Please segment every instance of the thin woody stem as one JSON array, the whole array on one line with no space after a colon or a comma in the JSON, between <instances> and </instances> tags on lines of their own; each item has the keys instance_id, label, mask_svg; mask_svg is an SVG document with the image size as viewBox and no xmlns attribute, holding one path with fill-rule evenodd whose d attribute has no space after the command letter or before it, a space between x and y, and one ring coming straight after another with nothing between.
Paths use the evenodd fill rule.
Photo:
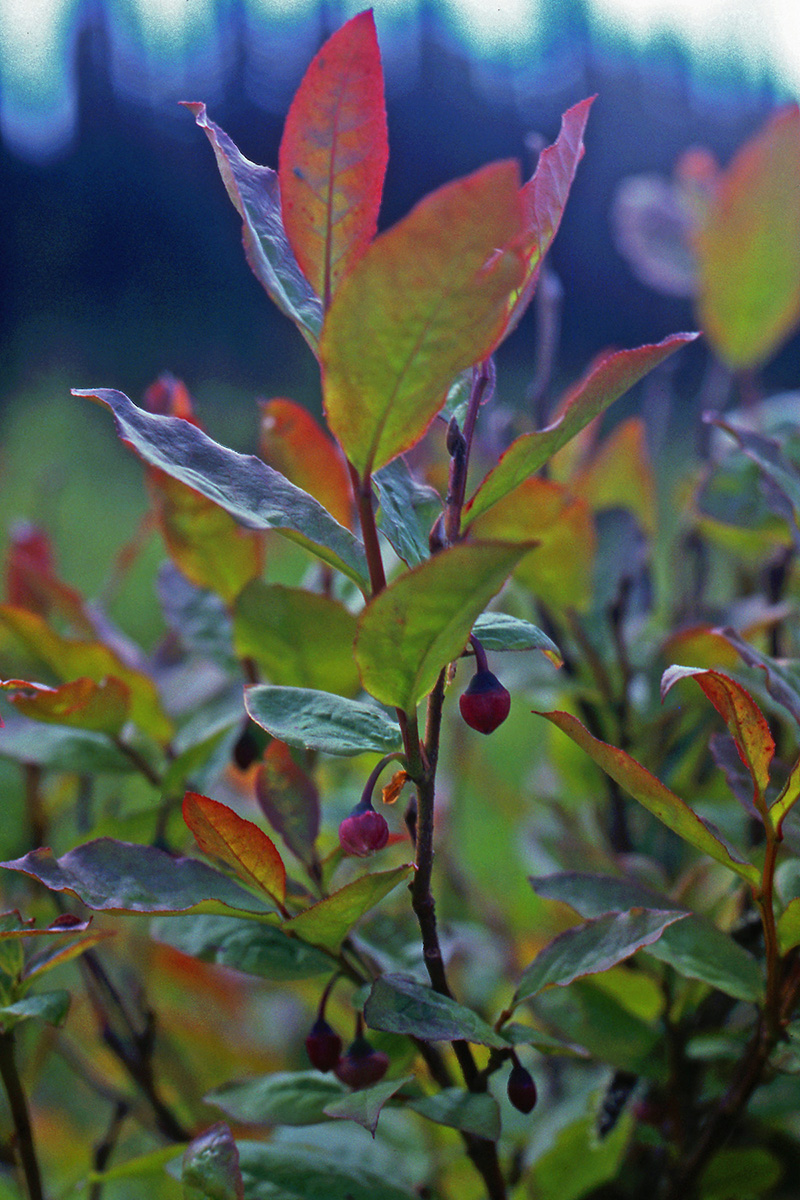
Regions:
<instances>
[{"instance_id":1,"label":"thin woody stem","mask_svg":"<svg viewBox=\"0 0 800 1200\"><path fill-rule=\"evenodd\" d=\"M7 1096L16 1135L16 1143L28 1194L29 1200L43 1200L42 1183L27 1099L17 1069L14 1050L14 1035L12 1031L2 1031L0 1035L0 1074Z\"/></svg>"}]
</instances>

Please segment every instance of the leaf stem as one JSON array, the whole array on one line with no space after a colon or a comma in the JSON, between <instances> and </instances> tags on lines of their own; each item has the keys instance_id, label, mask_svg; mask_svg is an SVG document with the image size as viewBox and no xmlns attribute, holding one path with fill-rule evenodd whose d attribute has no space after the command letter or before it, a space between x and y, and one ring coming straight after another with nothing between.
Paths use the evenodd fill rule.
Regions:
<instances>
[{"instance_id":1,"label":"leaf stem","mask_svg":"<svg viewBox=\"0 0 800 1200\"><path fill-rule=\"evenodd\" d=\"M497 375L491 358L474 366L470 396L462 433L454 419L449 426L447 447L451 458L447 494L443 516L444 547L458 542L461 535L461 515L465 499L468 469L473 435L480 406L491 398Z\"/></svg>"},{"instance_id":2,"label":"leaf stem","mask_svg":"<svg viewBox=\"0 0 800 1200\"><path fill-rule=\"evenodd\" d=\"M375 516L371 473L367 471L362 479L352 464L348 463L348 468L364 544L372 595L378 595L386 586L386 577L381 553Z\"/></svg>"},{"instance_id":3,"label":"leaf stem","mask_svg":"<svg viewBox=\"0 0 800 1200\"><path fill-rule=\"evenodd\" d=\"M29 1200L43 1200L43 1195L41 1177L27 1100L16 1065L13 1032L3 1030L0 1034L0 1074L8 1100L16 1135L16 1142L20 1161L25 1179Z\"/></svg>"}]
</instances>

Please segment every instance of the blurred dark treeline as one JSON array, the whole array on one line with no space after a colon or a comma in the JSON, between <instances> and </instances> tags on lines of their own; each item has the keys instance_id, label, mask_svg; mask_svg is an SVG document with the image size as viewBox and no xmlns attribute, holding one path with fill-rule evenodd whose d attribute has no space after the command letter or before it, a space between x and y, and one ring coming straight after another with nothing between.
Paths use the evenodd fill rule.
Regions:
<instances>
[{"instance_id":1,"label":"blurred dark treeline","mask_svg":"<svg viewBox=\"0 0 800 1200\"><path fill-rule=\"evenodd\" d=\"M140 103L114 86L106 26L97 18L85 24L75 42L78 107L76 137L64 153L38 164L0 147L0 258L4 294L0 317L0 402L41 377L56 374L78 387L118 387L136 398L158 373L168 369L194 386L214 382L252 395L290 394L313 402L318 387L311 358L292 326L274 310L243 260L239 220L224 191L207 141L187 112ZM736 64L730 64L724 79L698 79L681 47L664 42L644 58L596 44L580 7L572 5L549 61L537 65L524 80L475 62L432 22L420 19L412 78L404 83L387 65L390 159L381 224L390 225L429 189L498 157L518 157L527 176L535 161L533 133L553 141L564 109L589 94L598 93L587 133L587 150L550 260L566 292L559 362L577 371L605 345L635 345L693 325L690 303L657 295L638 282L614 248L608 213L617 182L629 173L669 172L680 152L693 143L709 146L724 163L779 100L771 84L736 83ZM283 116L255 103L243 80L246 47L233 32L226 77L185 99L209 100L210 113L252 161L276 165ZM533 316L530 312L503 352L512 369L532 362ZM317 25L317 45L329 31L330 14Z\"/></svg>"}]
</instances>

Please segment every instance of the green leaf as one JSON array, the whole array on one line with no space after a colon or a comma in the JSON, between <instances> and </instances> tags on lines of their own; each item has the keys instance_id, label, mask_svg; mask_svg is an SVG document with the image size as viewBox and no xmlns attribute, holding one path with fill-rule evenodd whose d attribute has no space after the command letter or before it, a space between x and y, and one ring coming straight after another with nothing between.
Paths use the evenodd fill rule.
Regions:
<instances>
[{"instance_id":1,"label":"green leaf","mask_svg":"<svg viewBox=\"0 0 800 1200\"><path fill-rule=\"evenodd\" d=\"M563 446L657 365L687 343L696 339L697 333L680 333L668 338L660 343L609 354L597 361L561 402L557 419L543 431L521 435L503 455L495 468L487 475L465 510L465 524L472 521L539 469Z\"/></svg>"},{"instance_id":2,"label":"green leaf","mask_svg":"<svg viewBox=\"0 0 800 1200\"><path fill-rule=\"evenodd\" d=\"M229 612L223 601L212 592L197 587L184 577L171 561L165 561L159 569L157 580L158 597L167 625L178 635L181 645L188 651L220 662L227 667L234 663L231 622Z\"/></svg>"},{"instance_id":3,"label":"green leaf","mask_svg":"<svg viewBox=\"0 0 800 1200\"><path fill-rule=\"evenodd\" d=\"M608 914L567 930L558 936L540 951L533 963L524 973L513 999L517 1004L554 984L563 987L584 976L603 972L628 958L638 950L655 942L669 925L686 917L684 912L635 908L627 912Z\"/></svg>"},{"instance_id":4,"label":"green leaf","mask_svg":"<svg viewBox=\"0 0 800 1200\"><path fill-rule=\"evenodd\" d=\"M757 135L744 145L717 182L705 219L695 236L699 288L698 309L703 327L722 360L732 369L754 367L768 358L796 325L800 312L800 189L796 186L800 173L800 110L796 103L774 112Z\"/></svg>"},{"instance_id":5,"label":"green leaf","mask_svg":"<svg viewBox=\"0 0 800 1200\"><path fill-rule=\"evenodd\" d=\"M443 504L436 490L415 479L403 458L399 456L372 476L380 503L379 528L399 557L409 566L415 566L430 557L428 534L434 519Z\"/></svg>"},{"instance_id":6,"label":"green leaf","mask_svg":"<svg viewBox=\"0 0 800 1200\"><path fill-rule=\"evenodd\" d=\"M777 926L778 939L781 954L786 954L791 949L800 944L800 897L790 900L778 919Z\"/></svg>"},{"instance_id":7,"label":"green leaf","mask_svg":"<svg viewBox=\"0 0 800 1200\"><path fill-rule=\"evenodd\" d=\"M292 746L314 749L328 754L348 756L374 751L385 753L398 748L400 741L400 730L395 720L377 708L329 693L301 688L255 685L245 689L245 706L252 719L276 738Z\"/></svg>"},{"instance_id":8,"label":"green leaf","mask_svg":"<svg viewBox=\"0 0 800 1200\"><path fill-rule=\"evenodd\" d=\"M505 1048L509 1043L472 1010L418 982L414 977L390 974L379 977L374 983L364 1008L364 1018L369 1028L391 1033L412 1036L428 1041L442 1041L463 1040L496 1048Z\"/></svg>"},{"instance_id":9,"label":"green leaf","mask_svg":"<svg viewBox=\"0 0 800 1200\"><path fill-rule=\"evenodd\" d=\"M234 1121L250 1124L301 1126L315 1124L326 1120L325 1106L334 1100L342 1098L346 1093L344 1086L331 1074L323 1074L318 1071L274 1073L254 1079L228 1083L214 1089L206 1095L205 1100L217 1106Z\"/></svg>"},{"instance_id":10,"label":"green leaf","mask_svg":"<svg viewBox=\"0 0 800 1200\"><path fill-rule=\"evenodd\" d=\"M327 1116L336 1119L351 1120L365 1128L374 1137L380 1114L384 1106L412 1077L407 1077L380 1083L374 1086L349 1093L341 1098L328 1103L323 1110Z\"/></svg>"},{"instance_id":11,"label":"green leaf","mask_svg":"<svg viewBox=\"0 0 800 1200\"><path fill-rule=\"evenodd\" d=\"M128 757L104 735L62 726L50 725L22 717L10 717L0 731L0 756L16 761L60 771L93 774L128 774L137 769Z\"/></svg>"},{"instance_id":12,"label":"green leaf","mask_svg":"<svg viewBox=\"0 0 800 1200\"><path fill-rule=\"evenodd\" d=\"M329 425L362 480L418 442L442 405L451 382L461 370L490 355L503 329L509 293L521 283L522 268L517 248L509 249L521 229L518 168L515 162L500 162L452 182L425 197L407 217L376 238L339 287L326 316L320 341L325 409Z\"/></svg>"},{"instance_id":13,"label":"green leaf","mask_svg":"<svg viewBox=\"0 0 800 1200\"><path fill-rule=\"evenodd\" d=\"M738 444L746 456L757 465L765 478L771 482L793 511L795 523L800 522L800 476L797 469L782 449L781 442L776 438L771 438L708 412L703 420L728 433Z\"/></svg>"},{"instance_id":14,"label":"green leaf","mask_svg":"<svg viewBox=\"0 0 800 1200\"><path fill-rule=\"evenodd\" d=\"M517 545L502 542L461 543L443 551L398 579L369 602L360 616L356 644L356 657L366 689L381 702L413 712L419 700L432 689L442 668L461 655L476 619L519 561L530 548L529 544Z\"/></svg>"},{"instance_id":15,"label":"green leaf","mask_svg":"<svg viewBox=\"0 0 800 1200\"><path fill-rule=\"evenodd\" d=\"M331 971L331 959L329 955L303 941L265 923L240 918L211 915L185 916L154 919L150 936L202 961L212 963L275 982L311 978Z\"/></svg>"},{"instance_id":16,"label":"green leaf","mask_svg":"<svg viewBox=\"0 0 800 1200\"><path fill-rule=\"evenodd\" d=\"M409 1102L406 1106L435 1123L460 1130L465 1133L495 1141L499 1138L501 1130L499 1106L494 1098L486 1093L478 1094L454 1087L444 1089L439 1093Z\"/></svg>"},{"instance_id":17,"label":"green leaf","mask_svg":"<svg viewBox=\"0 0 800 1200\"><path fill-rule=\"evenodd\" d=\"M226 1124L219 1122L193 1139L186 1148L183 1155L181 1180L184 1188L184 1200L244 1200L244 1188L239 1166L238 1152L232 1133Z\"/></svg>"},{"instance_id":18,"label":"green leaf","mask_svg":"<svg viewBox=\"0 0 800 1200\"><path fill-rule=\"evenodd\" d=\"M765 1147L748 1147L724 1148L716 1153L701 1176L701 1190L702 1200L760 1200L769 1195L782 1178L784 1171L781 1161Z\"/></svg>"},{"instance_id":19,"label":"green leaf","mask_svg":"<svg viewBox=\"0 0 800 1200\"><path fill-rule=\"evenodd\" d=\"M730 677L716 670L673 665L664 672L661 683L661 700L679 679L692 677L723 718L734 741L740 758L750 773L753 783L753 805L764 821L770 820L764 794L769 783L769 770L775 750L775 744L764 714L746 690Z\"/></svg>"},{"instance_id":20,"label":"green leaf","mask_svg":"<svg viewBox=\"0 0 800 1200\"><path fill-rule=\"evenodd\" d=\"M198 491L219 505L247 527L258 529L275 529L346 575L363 590L367 587L366 563L362 543L342 526L312 497L294 485L255 456L239 454L216 443L194 425L180 418L148 413L134 405L123 393L110 389L74 390L72 394L98 401L112 412L119 437L147 462Z\"/></svg>"},{"instance_id":21,"label":"green leaf","mask_svg":"<svg viewBox=\"0 0 800 1200\"><path fill-rule=\"evenodd\" d=\"M562 665L563 659L557 646L541 629L529 622L502 612L489 611L481 614L477 619L473 627L473 632L479 639L486 650L499 651L523 651L538 648L557 668Z\"/></svg>"},{"instance_id":22,"label":"green leaf","mask_svg":"<svg viewBox=\"0 0 800 1200\"><path fill-rule=\"evenodd\" d=\"M15 1025L27 1019L41 1020L55 1026L60 1026L66 1018L71 999L69 992L62 990L54 990L28 996L14 1003L0 1007L0 1028L11 1029Z\"/></svg>"},{"instance_id":23,"label":"green leaf","mask_svg":"<svg viewBox=\"0 0 800 1200\"><path fill-rule=\"evenodd\" d=\"M600 1142L596 1136L592 1117L583 1117L559 1131L552 1146L532 1164L527 1174L528 1187L536 1189L534 1194L559 1200L580 1200L615 1179L622 1164L631 1133L632 1119L625 1113L614 1130Z\"/></svg>"},{"instance_id":24,"label":"green leaf","mask_svg":"<svg viewBox=\"0 0 800 1200\"><path fill-rule=\"evenodd\" d=\"M314 1150L288 1144L278 1145L241 1141L238 1145L247 1200L360 1200L413 1200L416 1194L412 1188L390 1181L366 1168L342 1162L340 1158Z\"/></svg>"},{"instance_id":25,"label":"green leaf","mask_svg":"<svg viewBox=\"0 0 800 1200\"><path fill-rule=\"evenodd\" d=\"M119 1180L139 1178L143 1176L154 1174L162 1175L164 1168L171 1164L179 1165L180 1146L171 1145L151 1151L115 1165L103 1172L90 1171L85 1180L89 1184L97 1183L102 1185Z\"/></svg>"},{"instance_id":26,"label":"green leaf","mask_svg":"<svg viewBox=\"0 0 800 1200\"><path fill-rule=\"evenodd\" d=\"M361 683L353 657L353 644L356 632L356 618L334 599L302 589L254 581L238 597L234 610L233 640L239 658L253 658L269 683L281 686L317 689L353 697L361 691Z\"/></svg>"},{"instance_id":27,"label":"green leaf","mask_svg":"<svg viewBox=\"0 0 800 1200\"><path fill-rule=\"evenodd\" d=\"M184 104L192 112L199 127L205 131L214 151L221 177L231 200L243 221L243 242L248 263L261 284L278 308L292 319L311 347L315 351L322 323L322 304L303 274L290 247L281 216L280 191L277 173L268 167L257 166L244 157L224 131L206 116L205 104L193 102Z\"/></svg>"},{"instance_id":28,"label":"green leaf","mask_svg":"<svg viewBox=\"0 0 800 1200\"><path fill-rule=\"evenodd\" d=\"M593 737L579 721L569 713L557 712L539 713L565 732L577 744L586 751L603 770L649 811L686 842L708 855L755 886L760 884L760 874L754 865L733 856L734 852L716 836L683 801L636 761L624 752Z\"/></svg>"},{"instance_id":29,"label":"green leaf","mask_svg":"<svg viewBox=\"0 0 800 1200\"><path fill-rule=\"evenodd\" d=\"M363 875L323 900L282 924L285 930L313 944L335 953L344 939L361 916L375 906L400 883L408 879L413 869L411 863L387 871Z\"/></svg>"},{"instance_id":30,"label":"green leaf","mask_svg":"<svg viewBox=\"0 0 800 1200\"><path fill-rule=\"evenodd\" d=\"M113 934L113 930L100 930L66 944L59 943L33 956L26 965L23 974L26 984L58 966L73 960Z\"/></svg>"},{"instance_id":31,"label":"green leaf","mask_svg":"<svg viewBox=\"0 0 800 1200\"><path fill-rule=\"evenodd\" d=\"M705 917L688 912L686 918L666 927L658 941L646 948L646 952L667 963L685 977L699 980L738 999L757 1002L763 994L763 981L759 964L753 956ZM588 873L566 872L530 879L534 889L539 896L569 904L582 918L594 918L613 912L623 912L634 907L665 910L678 908L667 898L634 881Z\"/></svg>"},{"instance_id":32,"label":"green leaf","mask_svg":"<svg viewBox=\"0 0 800 1200\"><path fill-rule=\"evenodd\" d=\"M537 1016L546 1023L548 1028L571 1043L582 1046L597 1060L651 1079L664 1080L666 1070L663 1036L651 1024L627 1009L616 996L602 986L603 976L591 976L576 980L568 989L554 987L536 996L531 1003Z\"/></svg>"},{"instance_id":33,"label":"green leaf","mask_svg":"<svg viewBox=\"0 0 800 1200\"><path fill-rule=\"evenodd\" d=\"M251 894L227 877L199 860L173 856L157 848L102 838L76 847L57 860L48 848L37 849L16 860L1 862L0 866L28 874L54 891L67 891L75 895L89 908L100 911L159 913L195 911L229 913L231 909L262 916L268 911L265 901Z\"/></svg>"}]
</instances>

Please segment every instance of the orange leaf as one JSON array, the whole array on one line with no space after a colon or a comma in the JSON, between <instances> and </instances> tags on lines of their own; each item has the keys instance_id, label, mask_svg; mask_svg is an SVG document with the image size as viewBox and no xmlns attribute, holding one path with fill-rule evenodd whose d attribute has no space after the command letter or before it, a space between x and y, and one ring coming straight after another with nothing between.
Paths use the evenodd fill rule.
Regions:
<instances>
[{"instance_id":1,"label":"orange leaf","mask_svg":"<svg viewBox=\"0 0 800 1200\"><path fill-rule=\"evenodd\" d=\"M259 429L259 453L264 462L318 500L339 523L347 527L352 527L352 491L346 464L338 447L325 433L307 410L289 399L277 398L261 404L261 417Z\"/></svg>"},{"instance_id":2,"label":"orange leaf","mask_svg":"<svg viewBox=\"0 0 800 1200\"><path fill-rule=\"evenodd\" d=\"M626 507L638 517L645 532L653 534L655 526L655 488L647 449L644 423L638 418L630 418L619 425L600 446L588 462L570 481L572 492L586 499L594 510L615 507Z\"/></svg>"},{"instance_id":3,"label":"orange leaf","mask_svg":"<svg viewBox=\"0 0 800 1200\"><path fill-rule=\"evenodd\" d=\"M394 774L389 784L382 788L382 799L384 804L394 804L399 797L406 783L409 779L409 775L406 771L401 769Z\"/></svg>"},{"instance_id":4,"label":"orange leaf","mask_svg":"<svg viewBox=\"0 0 800 1200\"><path fill-rule=\"evenodd\" d=\"M0 688L19 692L10 698L13 705L24 715L33 719L117 736L128 717L130 705L130 689L120 680L110 675L97 682L84 676L54 688L37 683L19 680L0 681ZM20 693L24 691L34 693L28 696Z\"/></svg>"},{"instance_id":5,"label":"orange leaf","mask_svg":"<svg viewBox=\"0 0 800 1200\"><path fill-rule=\"evenodd\" d=\"M324 44L310 65L290 107L280 147L278 170L284 228L301 270L327 308L338 284L366 249L375 234L388 153L382 67L372 11L368 10L351 19Z\"/></svg>"},{"instance_id":6,"label":"orange leaf","mask_svg":"<svg viewBox=\"0 0 800 1200\"><path fill-rule=\"evenodd\" d=\"M198 793L186 791L182 807L183 817L202 852L221 860L231 868L241 880L255 886L273 898L282 909L286 891L286 874L284 864L276 847L263 831L253 823L241 817L230 808Z\"/></svg>"}]
</instances>

